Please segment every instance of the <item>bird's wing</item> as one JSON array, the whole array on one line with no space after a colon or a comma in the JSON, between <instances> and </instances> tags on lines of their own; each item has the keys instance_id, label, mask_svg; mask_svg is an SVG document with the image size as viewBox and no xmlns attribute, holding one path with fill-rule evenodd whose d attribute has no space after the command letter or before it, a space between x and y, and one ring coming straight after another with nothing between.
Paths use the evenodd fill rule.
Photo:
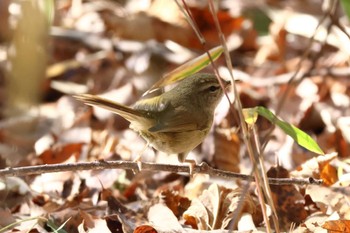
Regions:
<instances>
[{"instance_id":1,"label":"bird's wing","mask_svg":"<svg viewBox=\"0 0 350 233\"><path fill-rule=\"evenodd\" d=\"M134 106L133 105L133 109L150 112L156 114L158 114L165 110L165 109L168 105L163 99L161 95L160 96L156 96L151 98L142 99L136 102Z\"/></svg>"},{"instance_id":2,"label":"bird's wing","mask_svg":"<svg viewBox=\"0 0 350 233\"><path fill-rule=\"evenodd\" d=\"M148 129L148 131L153 132L180 132L187 131L198 130L198 122L193 115L184 109L181 105L177 106L173 106L170 101L166 101L160 96L156 96L156 97L145 99L140 100L134 105L134 109L144 110L150 113L148 114L153 114L156 119L153 126Z\"/></svg>"},{"instance_id":3,"label":"bird's wing","mask_svg":"<svg viewBox=\"0 0 350 233\"><path fill-rule=\"evenodd\" d=\"M151 132L180 132L197 130L199 129L198 124L194 120L187 117L183 117L185 116L181 114L176 114L170 117L166 117L167 121L156 122L156 124L152 127L148 129Z\"/></svg>"}]
</instances>

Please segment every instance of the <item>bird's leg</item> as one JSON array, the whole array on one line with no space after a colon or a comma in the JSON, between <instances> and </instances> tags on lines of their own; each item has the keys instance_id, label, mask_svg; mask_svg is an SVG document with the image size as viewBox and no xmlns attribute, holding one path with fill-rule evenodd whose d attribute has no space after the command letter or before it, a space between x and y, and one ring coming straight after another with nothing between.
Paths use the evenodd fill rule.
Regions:
<instances>
[{"instance_id":1,"label":"bird's leg","mask_svg":"<svg viewBox=\"0 0 350 233\"><path fill-rule=\"evenodd\" d=\"M193 176L193 172L196 165L197 164L195 160L191 159L187 159L183 162L186 163L188 166L189 164L189 175L192 177Z\"/></svg>"},{"instance_id":2,"label":"bird's leg","mask_svg":"<svg viewBox=\"0 0 350 233\"><path fill-rule=\"evenodd\" d=\"M137 163L137 168L139 169L135 170L133 168L133 171L136 175L136 173L141 171L142 169L142 163L141 159L142 155L145 151L149 145L148 141L145 146L143 148L138 154L137 156L133 161Z\"/></svg>"},{"instance_id":3,"label":"bird's leg","mask_svg":"<svg viewBox=\"0 0 350 233\"><path fill-rule=\"evenodd\" d=\"M179 153L178 156L178 160L182 163L187 164L189 167L189 174L192 178L193 175L193 172L196 165L197 164L195 160L191 159L186 159L186 157L188 154L188 152L184 153Z\"/></svg>"}]
</instances>

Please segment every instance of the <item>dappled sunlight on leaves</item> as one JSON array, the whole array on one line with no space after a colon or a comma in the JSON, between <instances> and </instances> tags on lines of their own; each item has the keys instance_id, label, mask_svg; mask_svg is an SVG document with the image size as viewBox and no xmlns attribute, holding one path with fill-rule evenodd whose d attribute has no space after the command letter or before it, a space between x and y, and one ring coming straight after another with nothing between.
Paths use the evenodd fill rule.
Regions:
<instances>
[{"instance_id":1,"label":"dappled sunlight on leaves","mask_svg":"<svg viewBox=\"0 0 350 233\"><path fill-rule=\"evenodd\" d=\"M343 1L318 2L313 0L265 1L175 1L153 0L102 1L86 0L82 1L46 0L43 6L33 7L38 1L0 0L0 169L10 172L16 167L45 168L33 174L12 173L17 177L0 177L0 232L70 232L74 233L111 232L225 232L229 230L265 232L276 211L281 231L300 232L348 232L350 227L349 185L350 181L350 104L349 33L350 29L348 5ZM120 116L97 107L90 107L76 100L72 95L83 94L97 95L127 106L132 106L149 89L149 96L167 91L194 71L216 74L216 67L222 79L231 80L231 71L236 83L226 90L231 104L223 97L214 114L214 120L205 140L190 152L187 158L199 163L204 162L221 172L218 176L208 175L207 170L192 174L138 169L100 169L94 162L101 164L111 161L131 162L138 158L144 164L177 164L177 156L157 151L136 132L129 128L129 122ZM256 180L228 179L223 177L224 172L239 172L255 176L255 169L267 172L268 177L312 180L322 178L322 185L268 185ZM64 170L45 172L46 166L76 165L82 163L93 164L92 170ZM247 136L238 113L243 107L249 131ZM205 117L201 111L197 121L190 126L200 130ZM259 196L259 187L270 187L273 196ZM167 112L157 111L145 113L146 118L159 113L166 118ZM185 109L188 103L179 98L178 111ZM250 158L252 150L262 163L254 164ZM212 48L214 67L206 55ZM218 23L207 4L213 3ZM178 115L176 121L182 123L184 116ZM274 207L261 203L269 199ZM220 42L225 38L228 51ZM216 27L216 22L221 26L222 35ZM192 96L194 102L203 96ZM227 64L227 54L233 64ZM174 106L161 103L168 109Z\"/></svg>"}]
</instances>

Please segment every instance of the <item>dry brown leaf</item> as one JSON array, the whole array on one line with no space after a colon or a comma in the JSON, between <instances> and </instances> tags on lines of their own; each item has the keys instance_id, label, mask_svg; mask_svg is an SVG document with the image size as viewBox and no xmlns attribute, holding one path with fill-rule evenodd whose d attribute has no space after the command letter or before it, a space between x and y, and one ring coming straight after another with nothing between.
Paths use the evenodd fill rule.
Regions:
<instances>
[{"instance_id":1,"label":"dry brown leaf","mask_svg":"<svg viewBox=\"0 0 350 233\"><path fill-rule=\"evenodd\" d=\"M321 226L329 217L323 214L318 213L308 216L308 218L293 231L291 232L295 233L314 232L325 232L325 231Z\"/></svg>"},{"instance_id":2,"label":"dry brown leaf","mask_svg":"<svg viewBox=\"0 0 350 233\"><path fill-rule=\"evenodd\" d=\"M0 179L0 207L5 208L13 208L22 204L25 203L30 196L31 194L31 190L30 188L24 180L18 177L6 177Z\"/></svg>"},{"instance_id":3,"label":"dry brown leaf","mask_svg":"<svg viewBox=\"0 0 350 233\"><path fill-rule=\"evenodd\" d=\"M240 158L239 154L240 148L240 141L236 133L231 131L230 129L224 129L220 130L215 130L214 134L214 138L215 144L213 162L218 169L221 169L226 171L239 172L239 166Z\"/></svg>"},{"instance_id":4,"label":"dry brown leaf","mask_svg":"<svg viewBox=\"0 0 350 233\"><path fill-rule=\"evenodd\" d=\"M4 227L15 222L16 222L16 220L12 214L10 210L11 209L4 208L0 208L0 228Z\"/></svg>"},{"instance_id":5,"label":"dry brown leaf","mask_svg":"<svg viewBox=\"0 0 350 233\"><path fill-rule=\"evenodd\" d=\"M136 227L134 231L132 232L135 233L157 233L156 229L151 226L147 225L142 225L137 227Z\"/></svg>"},{"instance_id":6,"label":"dry brown leaf","mask_svg":"<svg viewBox=\"0 0 350 233\"><path fill-rule=\"evenodd\" d=\"M295 170L289 173L293 177L309 178L307 177L319 178L321 174L321 167L330 162L337 157L337 153L330 153L332 154L321 155L311 159L305 162L299 167Z\"/></svg>"},{"instance_id":7,"label":"dry brown leaf","mask_svg":"<svg viewBox=\"0 0 350 233\"><path fill-rule=\"evenodd\" d=\"M168 208L172 211L175 216L179 218L183 214L185 210L187 210L190 205L191 204L189 199L185 197L180 196L179 194L174 192L170 190L166 190L161 193L161 195L162 199Z\"/></svg>"},{"instance_id":8,"label":"dry brown leaf","mask_svg":"<svg viewBox=\"0 0 350 233\"><path fill-rule=\"evenodd\" d=\"M151 15L171 24L181 26L187 26L187 22L184 15L183 14L180 10L175 1L174 1L153 0L155 1L152 1L151 5L147 12Z\"/></svg>"},{"instance_id":9,"label":"dry brown leaf","mask_svg":"<svg viewBox=\"0 0 350 233\"><path fill-rule=\"evenodd\" d=\"M329 163L321 164L320 165L320 177L323 181L323 184L327 186L331 186L332 185L338 181L337 169L328 162Z\"/></svg>"},{"instance_id":10,"label":"dry brown leaf","mask_svg":"<svg viewBox=\"0 0 350 233\"><path fill-rule=\"evenodd\" d=\"M195 22L197 23L199 30L207 40L209 46L210 48L212 44L216 44L220 43L218 34L215 27L215 23L211 13L208 7L203 8L195 7L190 7L191 14ZM219 20L222 32L226 36L230 35L234 31L239 31L244 30L243 23L245 19L242 17L232 17L228 11L221 10L219 9L217 13L218 20ZM198 38L196 43L198 44Z\"/></svg>"},{"instance_id":11,"label":"dry brown leaf","mask_svg":"<svg viewBox=\"0 0 350 233\"><path fill-rule=\"evenodd\" d=\"M339 142L338 146L340 155L340 157L345 158L350 156L350 117L342 117L338 119L337 124L338 129L339 127L340 133L338 134L341 134L340 137L343 140L339 141Z\"/></svg>"},{"instance_id":12,"label":"dry brown leaf","mask_svg":"<svg viewBox=\"0 0 350 233\"><path fill-rule=\"evenodd\" d=\"M10 28L9 19L10 15L9 6L11 2L10 0L0 1L0 42L4 41L9 39L12 33L12 31Z\"/></svg>"},{"instance_id":13,"label":"dry brown leaf","mask_svg":"<svg viewBox=\"0 0 350 233\"><path fill-rule=\"evenodd\" d=\"M124 223L121 221L119 216L115 214L111 214L113 215L109 215L104 218L106 222L106 224L111 233L124 232L131 232L134 230L129 226L121 223Z\"/></svg>"},{"instance_id":14,"label":"dry brown leaf","mask_svg":"<svg viewBox=\"0 0 350 233\"><path fill-rule=\"evenodd\" d=\"M328 148L333 148L339 153L339 157L340 157L344 158L349 157L350 151L350 147L349 143L343 135L342 129L338 128L337 128L335 132L330 135L329 136L327 139Z\"/></svg>"},{"instance_id":15,"label":"dry brown leaf","mask_svg":"<svg viewBox=\"0 0 350 233\"><path fill-rule=\"evenodd\" d=\"M208 189L203 191L202 195L192 201L192 203L188 210L184 214L185 224L191 225L193 228L203 230L224 229L227 227L235 213L237 207L241 198L242 193L240 189L236 189L234 190L219 186L213 183ZM255 205L252 200L250 196L246 194L243 207L242 212L246 212L251 213L255 212Z\"/></svg>"},{"instance_id":16,"label":"dry brown leaf","mask_svg":"<svg viewBox=\"0 0 350 233\"><path fill-rule=\"evenodd\" d=\"M284 30L284 25L283 18L281 21L277 22L272 22L269 28L270 33L270 37L265 42L259 49L256 55L254 62L255 65L261 65L264 63L268 60L276 60L281 61L283 65L286 49L286 37L287 33L285 29Z\"/></svg>"},{"instance_id":17,"label":"dry brown leaf","mask_svg":"<svg viewBox=\"0 0 350 233\"><path fill-rule=\"evenodd\" d=\"M112 190L108 189L103 189L101 193L101 199L107 201L108 205L108 211L109 215L105 217L107 222L107 224L111 231L117 225L122 225L124 232L131 232L138 226L143 225L148 223L145 216L146 216L147 209L142 209L142 213L138 213L124 205L123 203L114 196Z\"/></svg>"},{"instance_id":18,"label":"dry brown leaf","mask_svg":"<svg viewBox=\"0 0 350 233\"><path fill-rule=\"evenodd\" d=\"M327 229L329 233L344 232L350 232L350 220L346 220L344 219L342 220L336 220L326 221L322 226L322 228Z\"/></svg>"},{"instance_id":19,"label":"dry brown leaf","mask_svg":"<svg viewBox=\"0 0 350 233\"><path fill-rule=\"evenodd\" d=\"M120 139L117 135L113 135L110 131L106 129L107 130L93 130L92 133L92 143L90 144L89 159L92 160L109 160L111 156L112 155L116 153L116 147L118 144ZM121 158L111 158L115 160Z\"/></svg>"},{"instance_id":20,"label":"dry brown leaf","mask_svg":"<svg viewBox=\"0 0 350 233\"><path fill-rule=\"evenodd\" d=\"M121 38L132 40L147 41L145 40L155 39L160 42L167 40L171 40L182 45L183 46L193 48L200 48L204 47L200 43L197 37L190 26L186 23L185 25L181 19L177 24L166 22L158 18L160 14L154 17L143 12L139 12L135 14L131 14L127 17L121 17L116 15L112 12L105 11L101 15L106 25L108 31L112 31ZM245 45L245 49L255 48L256 44L255 40L257 35L252 26L247 30L243 25L245 19L241 17L232 17L228 11L222 10L221 9L216 13L221 26L223 34L227 36L236 31L237 32L243 31L242 34L246 40L244 40ZM220 42L211 13L207 8L189 7L194 20L197 24L200 31L206 39L208 48L216 45ZM154 10L158 10L153 8L151 14L154 14ZM177 15L173 16L178 19Z\"/></svg>"},{"instance_id":21,"label":"dry brown leaf","mask_svg":"<svg viewBox=\"0 0 350 233\"><path fill-rule=\"evenodd\" d=\"M343 219L350 219L350 210L349 206L348 197L349 193L344 189L342 194L341 190L337 192L333 190L328 187L312 186L308 186L305 191L305 194L310 196L313 201L314 202L315 202L320 211L321 211L325 214L336 213Z\"/></svg>"},{"instance_id":22,"label":"dry brown leaf","mask_svg":"<svg viewBox=\"0 0 350 233\"><path fill-rule=\"evenodd\" d=\"M99 110L83 107L67 94L67 87L72 91L99 93L115 90L105 94L126 105L134 103L139 94L166 72L193 56L203 48L175 1L153 0L140 0L122 1L104 0L100 1L58 1L55 17L55 27L50 29L52 33L50 63L56 65L68 60L80 65L66 69L53 80L47 80L41 84L43 106L39 106L40 117L26 122L19 116L0 123L0 154L6 161L0 159L0 167L30 165L41 163L36 155L42 155L45 163L75 162L79 160L131 160L139 154L145 143L136 133L128 129L128 122ZM332 29L328 37L326 25L320 25L318 32L314 30L322 16L329 17L321 12L321 4L314 4L316 0L290 0L286 1L268 0L258 4L259 8L266 10L273 21L268 35L258 38L254 26L262 26L241 16L243 12L232 2L247 4L245 11L249 13L257 4L246 1L218 1L217 15L229 48L235 71L239 70L249 78L240 78L241 74L233 74L239 78L238 89L243 106L263 105L273 109L284 94L288 94L286 103L280 113L282 118L317 136L317 140L328 152L336 151L341 159L350 156L350 89L347 38ZM241 195L239 191L216 186L210 187L213 177L203 174L197 174L189 180L181 173L179 178L163 178L162 173L143 173L133 180L131 172L118 169L107 170L51 173L25 177L19 181L0 182L0 206L13 207L10 211L0 209L0 226L32 216L49 217L59 226L72 216L63 230L67 232L134 232L197 232L205 230L190 230L182 227L181 215L186 209L190 210L185 222L195 228L204 228L211 232L223 232L222 228L229 223ZM302 164L299 170L293 172L293 176L322 178L327 186L311 186L301 187L299 192L292 186L273 186L274 196L284 228L293 215L292 221L301 222L298 232L337 231L349 231L349 189L346 185L349 180L349 167L346 161L338 161L335 154L322 156L304 162L315 155L285 140L285 136L275 131L272 149L267 147L267 155L277 151L291 156L286 163L291 167ZM202 159L221 169L234 171L249 169L251 164L246 157L238 157L240 142L232 132L214 132L209 136L212 141L203 143L202 152L215 155L214 159L206 157ZM6 59L11 55L8 20L21 18L23 12L17 11L19 1L3 0L0 5L0 45L0 103L5 106L7 89L7 69L14 68ZM196 24L207 41L207 48L218 43L219 36L211 13L206 2L186 1ZM236 124L232 114L228 114L229 105L218 106L214 125L228 128ZM13 231L26 232L42 232L43 223L36 220L19 223ZM259 214L251 215L243 210L237 229L241 230L240 223L247 226L264 222L253 218ZM148 148L142 157L148 161L169 162L169 157L157 154ZM286 12L270 8L276 6L288 6L294 10L284 26ZM263 137L270 125L258 121L259 137ZM340 6L332 17L336 19L342 18L343 12ZM190 195L193 200L192 207L182 193ZM128 201L141 200L128 205L119 199L125 197ZM307 75L300 83L288 82L297 73L294 82ZM249 199L242 203L248 209L252 208ZM57 28L70 28L63 33L57 34ZM297 12L306 8L308 13L303 15ZM348 29L342 20L336 23ZM309 44L314 33L316 43ZM303 219L304 207L309 217ZM218 61L218 67L223 66L223 59ZM254 59L262 65L254 67ZM24 126L26 134L18 133ZM233 50L229 44L237 41ZM100 197L98 192L103 184L103 190ZM262 41L269 36L269 43ZM339 169L339 181L335 168ZM11 24L15 33L16 24ZM237 12L234 18L230 12ZM41 195L32 197L35 192ZM11 91L14 96L19 92ZM303 198L300 192L306 192ZM26 38L29 34L19 36ZM266 163L273 161L267 158Z\"/></svg>"},{"instance_id":23,"label":"dry brown leaf","mask_svg":"<svg viewBox=\"0 0 350 233\"><path fill-rule=\"evenodd\" d=\"M148 220L157 231L158 232L184 232L183 228L176 217L173 213L168 207L163 204L156 204L151 207L150 208L148 214Z\"/></svg>"},{"instance_id":24,"label":"dry brown leaf","mask_svg":"<svg viewBox=\"0 0 350 233\"><path fill-rule=\"evenodd\" d=\"M83 143L71 143L73 144L61 145L57 145L45 151L41 154L40 153L39 157L42 161L45 164L54 164L61 163L67 160L71 157L74 156L76 161L78 160L81 154Z\"/></svg>"},{"instance_id":25,"label":"dry brown leaf","mask_svg":"<svg viewBox=\"0 0 350 233\"><path fill-rule=\"evenodd\" d=\"M312 104L304 113L304 115L302 119L300 121L298 127L302 130L307 131L305 132L310 132L310 131L316 134L321 134L325 127L325 124L322 119L320 113L319 109L316 108L314 104ZM309 88L310 91L310 87L305 87L308 88Z\"/></svg>"},{"instance_id":26,"label":"dry brown leaf","mask_svg":"<svg viewBox=\"0 0 350 233\"><path fill-rule=\"evenodd\" d=\"M101 15L106 25L108 31L114 32L118 37L125 39L131 40L146 41L151 39L155 39L160 42L167 40L171 40L182 45L187 47L190 45L189 38L195 38L195 35L191 29L177 26L178 25L173 25L163 21L155 17L147 15L143 12L131 15L128 17L121 17L116 15L112 12L105 12Z\"/></svg>"},{"instance_id":27,"label":"dry brown leaf","mask_svg":"<svg viewBox=\"0 0 350 233\"><path fill-rule=\"evenodd\" d=\"M95 224L94 222L95 218L89 213L85 211L81 210L79 210L79 214L80 214L83 220L84 226L85 227L89 228L93 228Z\"/></svg>"},{"instance_id":28,"label":"dry brown leaf","mask_svg":"<svg viewBox=\"0 0 350 233\"><path fill-rule=\"evenodd\" d=\"M85 223L86 219L84 217L84 222L79 225L78 228L80 229L79 233L92 233L109 232L118 232L116 231L110 231L109 227L108 229L107 221L103 220L105 219L96 218L92 219L93 225L94 226L86 226ZM84 230L84 227L88 228L87 229L87 231ZM118 230L120 230L119 232L122 230L120 229Z\"/></svg>"},{"instance_id":29,"label":"dry brown leaf","mask_svg":"<svg viewBox=\"0 0 350 233\"><path fill-rule=\"evenodd\" d=\"M281 229L287 230L292 223L299 224L305 220L307 216L307 213L304 207L305 201L303 195L292 185L270 185L272 193L272 197L274 202L280 224ZM278 167L271 167L267 173L267 176L273 178L289 178L289 174L287 170L280 166Z\"/></svg>"}]
</instances>

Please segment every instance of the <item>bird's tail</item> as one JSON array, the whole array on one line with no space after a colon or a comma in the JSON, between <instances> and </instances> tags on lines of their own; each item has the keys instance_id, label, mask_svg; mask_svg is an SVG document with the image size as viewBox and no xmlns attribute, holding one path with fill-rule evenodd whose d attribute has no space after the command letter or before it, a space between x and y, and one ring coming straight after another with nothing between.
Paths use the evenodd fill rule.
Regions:
<instances>
[{"instance_id":1,"label":"bird's tail","mask_svg":"<svg viewBox=\"0 0 350 233\"><path fill-rule=\"evenodd\" d=\"M146 115L138 110L133 109L129 107L110 100L95 95L85 94L81 94L77 95L72 96L80 101L88 105L100 107L110 111L117 114L121 116L130 122L134 125L140 125L138 124L145 121L149 121L152 119L148 119Z\"/></svg>"}]
</instances>

